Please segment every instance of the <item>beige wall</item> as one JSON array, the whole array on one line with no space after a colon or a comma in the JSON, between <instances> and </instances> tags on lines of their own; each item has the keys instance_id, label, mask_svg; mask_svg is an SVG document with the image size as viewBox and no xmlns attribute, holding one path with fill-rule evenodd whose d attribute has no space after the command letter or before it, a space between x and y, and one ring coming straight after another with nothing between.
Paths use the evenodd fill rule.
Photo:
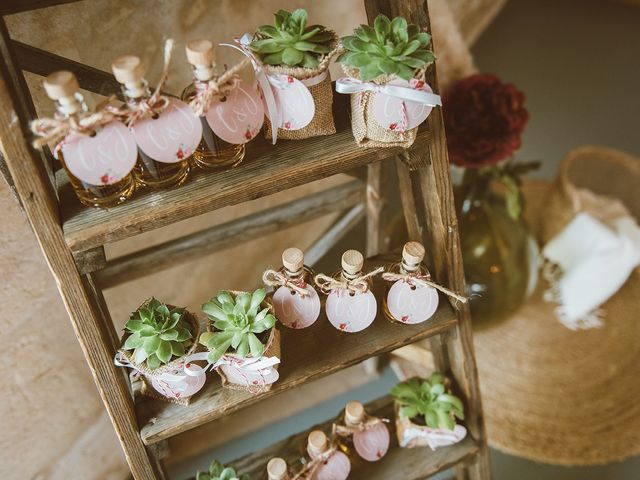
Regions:
<instances>
[{"instance_id":1,"label":"beige wall","mask_svg":"<svg viewBox=\"0 0 640 480\"><path fill-rule=\"evenodd\" d=\"M0 289L0 303L4 308L0 345L4 354L0 360L5 398L0 405L0 479L122 479L128 472L119 445L100 402L47 266L29 227L3 182L0 197L3 215L0 219L0 265L4 280ZM308 2L286 0L255 2L247 0L194 1L112 1L100 0L50 8L7 18L13 38L108 71L113 57L132 51L142 56L149 66L149 77L152 83L162 66L158 53L162 36L172 36L178 41L167 90L177 94L190 81L182 51L185 40L201 36L224 40L270 20L271 13L279 8L307 7L314 22L331 25L342 35L365 19L360 0L339 0ZM326 218L239 246L105 292L118 330L131 310L151 294L172 303L186 305L197 311L200 303L221 288L248 288L256 283L265 266L278 264L278 252L292 243L305 248L333 218ZM430 0L440 63L440 80L444 85L474 69L466 45L495 13L505 0ZM249 204L225 209L107 247L108 256L121 254L263 208L343 180L338 177ZM39 77L27 75L41 113L49 113L52 105L43 99ZM233 62L237 57L221 48L219 55L222 61Z\"/></svg>"}]
</instances>

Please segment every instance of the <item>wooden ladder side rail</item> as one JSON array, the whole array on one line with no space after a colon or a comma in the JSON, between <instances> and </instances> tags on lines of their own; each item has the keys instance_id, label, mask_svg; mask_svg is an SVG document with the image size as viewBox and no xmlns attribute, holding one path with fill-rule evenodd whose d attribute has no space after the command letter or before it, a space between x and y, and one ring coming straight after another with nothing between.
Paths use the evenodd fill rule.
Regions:
<instances>
[{"instance_id":1,"label":"wooden ladder side rail","mask_svg":"<svg viewBox=\"0 0 640 480\"><path fill-rule=\"evenodd\" d=\"M0 15L6 15L18 13L52 6L70 3L74 3L80 0L3 0L0 6Z\"/></svg>"},{"instance_id":2,"label":"wooden ladder side rail","mask_svg":"<svg viewBox=\"0 0 640 480\"><path fill-rule=\"evenodd\" d=\"M22 73L16 66L8 41L8 36L5 29L0 41L0 135L3 154L24 210L55 279L75 332L106 408L122 445L131 470L137 480L151 480L164 478L164 474L153 455L142 443L137 426L132 398L121 372L112 362L114 351L110 334L102 318L100 307L87 282L78 272L72 255L64 239L60 223L56 197L41 159L31 147L28 126L31 116L24 107L28 101L28 93L23 86Z\"/></svg>"}]
</instances>

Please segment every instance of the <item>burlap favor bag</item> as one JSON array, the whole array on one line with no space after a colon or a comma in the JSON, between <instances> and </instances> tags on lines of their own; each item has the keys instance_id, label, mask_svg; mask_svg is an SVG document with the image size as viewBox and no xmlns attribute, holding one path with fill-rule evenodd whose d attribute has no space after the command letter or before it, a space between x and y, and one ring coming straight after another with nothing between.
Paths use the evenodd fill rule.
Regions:
<instances>
[{"instance_id":1,"label":"burlap favor bag","mask_svg":"<svg viewBox=\"0 0 640 480\"><path fill-rule=\"evenodd\" d=\"M412 448L428 446L432 450L457 443L461 441L466 437L467 431L463 425L456 424L453 430L439 429L431 428L424 425L418 425L408 418L400 416L400 408L396 402L394 406L396 421L396 432L399 446L403 448Z\"/></svg>"},{"instance_id":2,"label":"burlap favor bag","mask_svg":"<svg viewBox=\"0 0 640 480\"><path fill-rule=\"evenodd\" d=\"M175 359L155 369L149 369L145 362L139 363L134 361L133 350L119 349L116 355L115 363L120 366L124 366L132 369L132 381L136 381L134 377L140 377L142 382L141 393L146 396L181 405L189 405L192 395L183 395L181 384L185 381L197 382L201 388L205 378L205 370L196 365L191 367L197 369L199 376L192 376L185 374L184 367L188 358L199 350L198 338L200 333L200 325L194 315L185 310L185 320L189 323L193 342L183 356ZM121 341L123 345L126 338L131 334L126 334ZM147 305L148 300L140 306ZM176 307L167 305L171 309Z\"/></svg>"},{"instance_id":3,"label":"burlap favor bag","mask_svg":"<svg viewBox=\"0 0 640 480\"><path fill-rule=\"evenodd\" d=\"M283 128L278 129L277 138L299 140L317 136L328 135L336 133L332 110L333 100L333 90L329 70L329 66L333 57L339 53L340 49L337 33L330 31L334 35L333 50L322 57L317 68L278 66L262 64L257 55L255 57L258 64L263 70L266 75L284 75L292 77L301 81L308 87L315 105L315 113L311 122L301 129L295 130L290 130ZM267 117L265 124L265 136L271 140L273 136L271 123Z\"/></svg>"}]
</instances>

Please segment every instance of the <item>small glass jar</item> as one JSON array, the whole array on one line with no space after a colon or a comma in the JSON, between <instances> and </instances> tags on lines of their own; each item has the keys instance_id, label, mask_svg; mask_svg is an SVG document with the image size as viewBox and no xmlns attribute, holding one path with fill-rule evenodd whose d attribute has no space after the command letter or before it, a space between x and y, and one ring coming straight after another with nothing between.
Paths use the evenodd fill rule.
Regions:
<instances>
[{"instance_id":1,"label":"small glass jar","mask_svg":"<svg viewBox=\"0 0 640 480\"><path fill-rule=\"evenodd\" d=\"M339 450L336 450L327 458L322 463L316 470L313 477L315 479L347 480L351 469L351 463L346 454ZM315 460L327 452L331 447L325 433L319 430L315 430L310 433L308 437L307 448L307 455L310 460Z\"/></svg>"},{"instance_id":2,"label":"small glass jar","mask_svg":"<svg viewBox=\"0 0 640 480\"><path fill-rule=\"evenodd\" d=\"M376 418L368 417L362 403L355 401L351 401L346 405L344 410L340 416L336 428L338 446L350 459L352 464L358 461L363 460L370 462L374 462L380 460L387 453L390 443L390 435L387 425L382 421ZM341 425L342 426L352 430L352 433L345 435L341 435L339 430Z\"/></svg>"}]
</instances>

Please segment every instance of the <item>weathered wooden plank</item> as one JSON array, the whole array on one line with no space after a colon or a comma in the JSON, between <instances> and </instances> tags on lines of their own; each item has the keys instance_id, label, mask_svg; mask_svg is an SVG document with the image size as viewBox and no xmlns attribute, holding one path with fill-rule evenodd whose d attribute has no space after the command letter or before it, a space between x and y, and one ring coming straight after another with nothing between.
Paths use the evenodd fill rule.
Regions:
<instances>
[{"instance_id":1,"label":"weathered wooden plank","mask_svg":"<svg viewBox=\"0 0 640 480\"><path fill-rule=\"evenodd\" d=\"M0 6L0 15L8 15L52 6L77 2L78 0L3 0Z\"/></svg>"},{"instance_id":2,"label":"weathered wooden plank","mask_svg":"<svg viewBox=\"0 0 640 480\"><path fill-rule=\"evenodd\" d=\"M106 96L115 94L122 100L121 86L115 79L112 74L78 62L32 46L13 40L11 44L12 49L15 53L20 69L45 77L51 73L60 70L68 70L73 72L78 80L80 87L85 90Z\"/></svg>"},{"instance_id":3,"label":"weathered wooden plank","mask_svg":"<svg viewBox=\"0 0 640 480\"><path fill-rule=\"evenodd\" d=\"M364 186L360 181L354 180L320 192L277 206L265 211L260 211L232 221L108 261L105 268L97 274L98 281L102 288L108 288L165 269L189 259L197 258L228 247L242 243L258 236L279 231L285 228L320 217L324 215L350 207L364 200Z\"/></svg>"},{"instance_id":4,"label":"weathered wooden plank","mask_svg":"<svg viewBox=\"0 0 640 480\"><path fill-rule=\"evenodd\" d=\"M282 329L282 361L279 380L273 386L271 391L256 396L248 392L223 389L217 378L209 378L204 390L192 402L188 408L154 401L145 401L139 405L140 416L149 420L141 429L141 436L146 444L154 443L223 416L264 399L302 384L340 370L377 355L391 351L411 343L445 331L456 324L455 312L445 301L430 321L416 325L406 325L390 322L385 318L380 305L378 316L372 325L365 330L356 334L340 332L329 323L324 312L313 326L300 330ZM366 264L367 269L389 262L391 257L381 257ZM380 299L384 288L381 279L374 283L374 291Z\"/></svg>"},{"instance_id":5,"label":"weathered wooden plank","mask_svg":"<svg viewBox=\"0 0 640 480\"><path fill-rule=\"evenodd\" d=\"M382 459L376 462L354 461L349 478L356 480L388 480L392 479L413 480L423 479L450 468L456 464L474 456L479 450L473 438L469 437L457 444L431 451L427 448L404 449L398 446L395 431L395 424L391 421L389 428L391 435L390 449ZM319 429L328 434L331 432L332 419L309 429L291 436L266 448L231 462L240 472L250 474L252 478L263 478L267 462L276 456L286 459L289 466L297 470L302 466L300 462L301 453L304 449L309 431ZM367 412L379 417L393 419L393 403L390 397L386 396L365 405ZM335 412L336 416L341 412Z\"/></svg>"},{"instance_id":6,"label":"weathered wooden plank","mask_svg":"<svg viewBox=\"0 0 640 480\"><path fill-rule=\"evenodd\" d=\"M346 112L347 105L343 95L336 95L336 112L337 134L298 141L282 141L275 147L262 138L253 140L247 147L247 157L239 167L223 172L196 174L190 182L178 188L154 192L143 192L127 202L109 210L99 210L81 206L71 191L68 184L61 184L60 195L63 206L64 232L68 244L75 252L118 240L222 207L258 198L390 157L400 153L400 148L378 149L362 149L354 143ZM428 143L429 134L426 128L418 134L417 145Z\"/></svg>"},{"instance_id":7,"label":"weathered wooden plank","mask_svg":"<svg viewBox=\"0 0 640 480\"><path fill-rule=\"evenodd\" d=\"M88 250L77 252L73 252L73 256L76 263L76 266L80 274L88 274L105 268L107 262L104 247L100 246Z\"/></svg>"},{"instance_id":8,"label":"weathered wooden plank","mask_svg":"<svg viewBox=\"0 0 640 480\"><path fill-rule=\"evenodd\" d=\"M381 214L384 203L381 181L382 166L382 162L368 164L367 176L366 195L367 233L366 240L366 256L373 256L381 253L380 239L381 233Z\"/></svg>"},{"instance_id":9,"label":"weathered wooden plank","mask_svg":"<svg viewBox=\"0 0 640 480\"><path fill-rule=\"evenodd\" d=\"M55 196L48 183L47 176L40 159L29 145L29 134L26 126L29 118L26 108L25 91L20 89L20 83L8 72L17 72L11 55L4 55L8 51L6 41L0 41L0 50L3 54L0 58L0 144L17 191L22 200L25 212L51 270L71 320L72 324L101 396L124 450L131 469L137 480L152 480L158 477L157 472L152 465L150 454L142 443L137 430L132 400L121 374L112 363L114 351L95 298L89 293L89 289L76 269L74 260L64 240L60 226Z\"/></svg>"}]
</instances>

